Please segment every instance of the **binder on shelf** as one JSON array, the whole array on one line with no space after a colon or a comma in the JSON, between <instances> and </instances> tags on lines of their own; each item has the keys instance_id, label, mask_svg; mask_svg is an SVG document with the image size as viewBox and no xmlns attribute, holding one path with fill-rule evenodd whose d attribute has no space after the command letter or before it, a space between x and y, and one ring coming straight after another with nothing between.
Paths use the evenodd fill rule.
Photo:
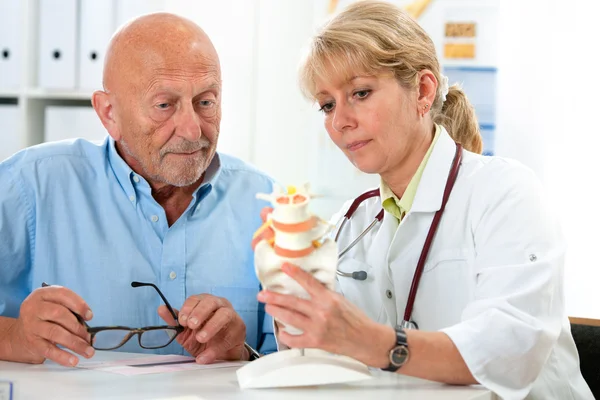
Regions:
<instances>
[{"instance_id":1,"label":"binder on shelf","mask_svg":"<svg viewBox=\"0 0 600 400\"><path fill-rule=\"evenodd\" d=\"M47 142L78 138L83 138L92 141L101 141L105 139L107 133L95 111L92 107L86 106L46 106L45 111L44 141Z\"/></svg>"},{"instance_id":2,"label":"binder on shelf","mask_svg":"<svg viewBox=\"0 0 600 400\"><path fill-rule=\"evenodd\" d=\"M12 105L0 104L0 162L11 156L22 148L21 141L22 133L19 126L19 110L17 105Z\"/></svg>"},{"instance_id":3,"label":"binder on shelf","mask_svg":"<svg viewBox=\"0 0 600 400\"><path fill-rule=\"evenodd\" d=\"M2 0L0 3L0 15L2 19L0 22L0 90L7 89L13 90L20 87L21 53L21 0Z\"/></svg>"},{"instance_id":4,"label":"binder on shelf","mask_svg":"<svg viewBox=\"0 0 600 400\"><path fill-rule=\"evenodd\" d=\"M78 89L85 90L96 90L102 88L102 73L106 49L115 29L115 21L116 13L114 0L80 0L80 18L79 22L80 32L80 36L78 56L79 68Z\"/></svg>"},{"instance_id":5,"label":"binder on shelf","mask_svg":"<svg viewBox=\"0 0 600 400\"><path fill-rule=\"evenodd\" d=\"M38 84L39 88L70 90L75 89L77 82L77 42L78 32L77 28L78 0L39 0L39 44L38 67Z\"/></svg>"}]
</instances>

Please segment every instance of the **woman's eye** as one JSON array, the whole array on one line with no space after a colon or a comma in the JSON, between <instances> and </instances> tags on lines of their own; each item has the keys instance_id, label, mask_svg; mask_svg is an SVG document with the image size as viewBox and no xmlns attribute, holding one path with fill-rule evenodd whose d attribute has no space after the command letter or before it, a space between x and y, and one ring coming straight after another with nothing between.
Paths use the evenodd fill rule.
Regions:
<instances>
[{"instance_id":1,"label":"woman's eye","mask_svg":"<svg viewBox=\"0 0 600 400\"><path fill-rule=\"evenodd\" d=\"M326 113L326 114L332 111L333 107L333 103L327 103L320 106L320 107L319 111L322 112Z\"/></svg>"},{"instance_id":2,"label":"woman's eye","mask_svg":"<svg viewBox=\"0 0 600 400\"><path fill-rule=\"evenodd\" d=\"M354 93L355 96L361 99L365 98L370 94L370 90L361 90Z\"/></svg>"},{"instance_id":3,"label":"woman's eye","mask_svg":"<svg viewBox=\"0 0 600 400\"><path fill-rule=\"evenodd\" d=\"M170 105L169 103L161 103L157 105L157 109L158 108L162 110L168 109Z\"/></svg>"}]
</instances>

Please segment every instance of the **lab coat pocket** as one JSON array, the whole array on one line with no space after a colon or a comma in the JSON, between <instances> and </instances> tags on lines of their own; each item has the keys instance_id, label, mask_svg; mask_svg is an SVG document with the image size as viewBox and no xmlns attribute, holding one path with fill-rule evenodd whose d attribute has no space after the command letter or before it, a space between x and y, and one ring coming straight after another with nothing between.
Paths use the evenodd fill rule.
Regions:
<instances>
[{"instance_id":1,"label":"lab coat pocket","mask_svg":"<svg viewBox=\"0 0 600 400\"><path fill-rule=\"evenodd\" d=\"M337 284L338 290L345 298L358 307L372 319L378 322L383 314L383 304L381 300L381 295L377 293L377 282L375 278L375 272L371 265L354 259L344 258L339 266L340 270L350 274L357 271L363 271L367 273L367 278L362 281L357 280L350 277L337 276Z\"/></svg>"},{"instance_id":2,"label":"lab coat pocket","mask_svg":"<svg viewBox=\"0 0 600 400\"><path fill-rule=\"evenodd\" d=\"M424 266L424 273L428 273L442 267L468 267L469 253L468 248L448 248L439 250L432 249Z\"/></svg>"},{"instance_id":3,"label":"lab coat pocket","mask_svg":"<svg viewBox=\"0 0 600 400\"><path fill-rule=\"evenodd\" d=\"M446 248L438 251L432 251L425 266L422 278L419 284L413 317L420 325L422 329L435 330L452 325L460 321L462 312L472 298L473 288L475 284L471 270L472 263L470 259L469 248Z\"/></svg>"}]
</instances>

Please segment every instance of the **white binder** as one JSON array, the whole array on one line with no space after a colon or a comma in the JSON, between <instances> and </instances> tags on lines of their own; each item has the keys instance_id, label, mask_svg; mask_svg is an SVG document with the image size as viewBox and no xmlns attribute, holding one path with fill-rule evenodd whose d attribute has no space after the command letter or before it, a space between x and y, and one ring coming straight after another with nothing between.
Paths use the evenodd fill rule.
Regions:
<instances>
[{"instance_id":1,"label":"white binder","mask_svg":"<svg viewBox=\"0 0 600 400\"><path fill-rule=\"evenodd\" d=\"M45 118L44 141L46 142L77 138L83 138L92 141L101 141L105 139L107 132L101 122L94 109L88 106L47 106L45 110Z\"/></svg>"},{"instance_id":2,"label":"white binder","mask_svg":"<svg viewBox=\"0 0 600 400\"><path fill-rule=\"evenodd\" d=\"M21 0L0 0L0 14L1 18L0 25L0 89L16 89L20 86L21 52L21 33L22 29L20 24L21 18Z\"/></svg>"},{"instance_id":3,"label":"white binder","mask_svg":"<svg viewBox=\"0 0 600 400\"><path fill-rule=\"evenodd\" d=\"M21 141L21 135L19 124L19 111L17 105L0 105L0 162L11 156L22 148Z\"/></svg>"},{"instance_id":4,"label":"white binder","mask_svg":"<svg viewBox=\"0 0 600 400\"><path fill-rule=\"evenodd\" d=\"M77 49L77 26L78 0L39 0L39 24L38 87L48 89L75 89L77 81L76 77L77 73L76 53Z\"/></svg>"},{"instance_id":5,"label":"white binder","mask_svg":"<svg viewBox=\"0 0 600 400\"><path fill-rule=\"evenodd\" d=\"M78 88L84 90L96 90L102 88L102 73L106 49L108 44L115 29L115 2L112 0L80 0L80 37L78 57L79 61L79 71Z\"/></svg>"}]
</instances>

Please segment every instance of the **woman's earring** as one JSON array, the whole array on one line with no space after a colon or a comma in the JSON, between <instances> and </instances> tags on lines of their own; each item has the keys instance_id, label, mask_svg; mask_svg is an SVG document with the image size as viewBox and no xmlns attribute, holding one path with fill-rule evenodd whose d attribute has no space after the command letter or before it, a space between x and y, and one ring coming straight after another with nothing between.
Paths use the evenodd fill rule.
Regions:
<instances>
[{"instance_id":1,"label":"woman's earring","mask_svg":"<svg viewBox=\"0 0 600 400\"><path fill-rule=\"evenodd\" d=\"M422 116L423 117L424 117L429 107L429 104L426 104L423 109Z\"/></svg>"}]
</instances>

